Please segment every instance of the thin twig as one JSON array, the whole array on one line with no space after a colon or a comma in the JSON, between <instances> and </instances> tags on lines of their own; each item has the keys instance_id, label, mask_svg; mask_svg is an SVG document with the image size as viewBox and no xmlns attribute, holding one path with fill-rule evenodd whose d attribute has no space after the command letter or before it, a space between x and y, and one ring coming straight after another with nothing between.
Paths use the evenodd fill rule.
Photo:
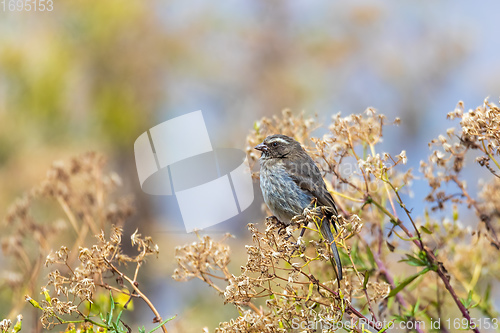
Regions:
<instances>
[{"instance_id":1,"label":"thin twig","mask_svg":"<svg viewBox=\"0 0 500 333\"><path fill-rule=\"evenodd\" d=\"M368 197L367 202L372 203L389 217L396 225L400 227L418 248L425 253L428 259L435 267L434 269L443 282L446 288L452 297L463 316L463 317L467 319L471 328L474 332L478 333L480 332L477 327L472 328L473 322L468 311L462 303L460 299L457 295L454 289L449 282L450 278L443 264L436 257L433 252L424 245L420 238L418 239L414 239L414 235L409 231L400 219L395 217L383 206L379 203L374 200L370 197Z\"/></svg>"},{"instance_id":2,"label":"thin twig","mask_svg":"<svg viewBox=\"0 0 500 333\"><path fill-rule=\"evenodd\" d=\"M149 299L138 287L137 283L124 274L115 267L111 262L106 259L108 258L103 258L103 259L109 267L121 277L129 282L129 283L133 288L138 295L143 299L150 308L154 314L155 316L155 322L159 322L161 323L163 321L161 316L157 310ZM167 330L164 324L161 327L164 333L167 333Z\"/></svg>"}]
</instances>

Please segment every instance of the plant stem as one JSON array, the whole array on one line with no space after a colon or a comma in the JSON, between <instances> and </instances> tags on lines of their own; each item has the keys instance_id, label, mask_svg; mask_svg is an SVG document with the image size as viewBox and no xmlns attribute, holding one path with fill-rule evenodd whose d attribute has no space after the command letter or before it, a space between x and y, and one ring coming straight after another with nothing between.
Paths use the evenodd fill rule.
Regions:
<instances>
[{"instance_id":1,"label":"plant stem","mask_svg":"<svg viewBox=\"0 0 500 333\"><path fill-rule=\"evenodd\" d=\"M389 272L389 271L385 265L376 254L372 251L375 263L376 263L378 267L380 272L383 274L390 285L393 290L396 286L392 277ZM408 303L401 294L402 293L397 293L395 296L398 301L403 307L408 308L409 308L409 304ZM417 324L415 328L415 330L419 333L423 333L423 330L419 327L421 326ZM363 243L368 247L368 243L362 238L360 238Z\"/></svg>"},{"instance_id":2,"label":"plant stem","mask_svg":"<svg viewBox=\"0 0 500 333\"><path fill-rule=\"evenodd\" d=\"M466 318L471 326L474 325L468 311L462 303L450 283L450 278L448 273L444 266L436 257L433 252L424 245L421 239L413 239L412 241L419 249L425 253L428 259L435 267L434 269L443 282L446 288L450 294L457 305L464 318ZM373 198L369 197L367 199L367 203L372 203L391 219L393 223L400 227L406 234L410 238L414 237L412 233L410 232L399 218L395 218L388 210L379 203L373 200ZM478 333L480 332L476 326L475 328L471 328L474 332Z\"/></svg>"},{"instance_id":3,"label":"plant stem","mask_svg":"<svg viewBox=\"0 0 500 333\"><path fill-rule=\"evenodd\" d=\"M489 153L489 148L488 150L484 142L484 140L481 140L483 148L484 148L484 151L493 162L494 162L498 169L500 169L500 165L493 156Z\"/></svg>"},{"instance_id":4,"label":"plant stem","mask_svg":"<svg viewBox=\"0 0 500 333\"><path fill-rule=\"evenodd\" d=\"M117 273L121 277L128 281L135 291L147 304L150 308L154 314L156 318L154 319L161 323L162 322L162 318L161 316L152 303L146 296L138 287L135 281L134 281L117 269L110 261L105 258L103 258L104 260L113 271ZM165 325L161 325L161 327L164 333L168 333L166 328Z\"/></svg>"},{"instance_id":5,"label":"plant stem","mask_svg":"<svg viewBox=\"0 0 500 333\"><path fill-rule=\"evenodd\" d=\"M371 320L367 318L363 315L357 310L349 304L348 304L346 309L346 313L353 314L360 319L362 319L366 322L373 328L377 330L377 332L381 330L381 325L378 325L378 323ZM335 291L329 288L325 285L320 282L314 277L308 274L297 268L296 268L299 272L308 278L312 283L317 285L329 292L333 295L340 298L340 295Z\"/></svg>"},{"instance_id":6,"label":"plant stem","mask_svg":"<svg viewBox=\"0 0 500 333\"><path fill-rule=\"evenodd\" d=\"M57 317L61 322L61 324L79 323L88 322L92 323L94 325L107 329L109 329L109 327L103 324L98 323L93 320L86 317L82 320L64 320L58 317Z\"/></svg>"},{"instance_id":7,"label":"plant stem","mask_svg":"<svg viewBox=\"0 0 500 333\"><path fill-rule=\"evenodd\" d=\"M452 176L451 179L459 188L462 192L463 195L467 198L468 202L476 211L479 216L480 220L485 223L487 231L488 231L493 239L492 244L498 249L500 249L500 242L497 235L495 230L491 223L489 216L483 212L477 203L477 201L471 197L463 185L458 179L457 176Z\"/></svg>"},{"instance_id":8,"label":"plant stem","mask_svg":"<svg viewBox=\"0 0 500 333\"><path fill-rule=\"evenodd\" d=\"M72 226L77 234L79 233L78 222L77 224L76 218L71 210L68 205L66 201L61 196L57 196L57 200L63 210L68 218L69 221Z\"/></svg>"}]
</instances>

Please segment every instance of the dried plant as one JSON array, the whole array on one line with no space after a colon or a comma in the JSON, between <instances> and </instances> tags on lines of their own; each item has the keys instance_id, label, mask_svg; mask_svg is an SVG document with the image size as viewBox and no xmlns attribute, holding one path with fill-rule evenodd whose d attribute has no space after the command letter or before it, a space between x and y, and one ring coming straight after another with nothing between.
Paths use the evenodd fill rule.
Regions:
<instances>
[{"instance_id":1,"label":"dried plant","mask_svg":"<svg viewBox=\"0 0 500 333\"><path fill-rule=\"evenodd\" d=\"M489 297L491 282L499 279L500 268L497 237L500 199L500 184L497 178L500 116L499 109L487 101L483 106L464 115L462 104L448 116L462 118L460 134L455 136L452 129L447 132L456 142L452 144L442 135L431 143L441 146L444 152L434 151L428 161L421 163L423 174L431 186L427 200L437 204L437 208L444 208L447 202L453 202L452 218L441 217L435 208L416 215L408 201L414 176L412 170L403 170L408 158L405 149L395 156L377 150L388 122L385 117L369 107L364 114L345 116L334 115L327 134L320 138L313 138L311 132L320 126L316 120L294 115L286 109L282 116L258 121L248 139L247 152L252 165L259 157L252 148L270 134L281 133L292 136L302 143L320 166L340 212L339 221L340 227L336 242L342 256L345 278L338 286L327 245L318 231L318 207L309 207L285 229L280 229L272 218L266 219L265 230L261 230L254 224L248 224L254 243L247 246L248 261L238 274L229 272L230 251L228 246L207 236L199 236L198 242L177 248L176 257L178 266L172 278L181 281L197 278L206 282L222 296L225 303L232 303L239 309L240 317L220 324L215 332L288 332L294 329L307 332L334 331L340 328L360 332L366 329L381 331L394 327L420 332L436 329L445 332L455 329L469 329L479 333L480 329L499 327L498 315ZM465 181L459 177L465 170L465 156L472 149L483 153L476 161L491 172L494 178L474 197L466 191ZM466 227L460 222L457 206L462 204L475 210L480 222ZM459 196L447 194L441 189L444 183L452 181L460 188ZM306 239L296 239L297 230L307 225ZM400 124L398 118L392 124Z\"/></svg>"},{"instance_id":2,"label":"dried plant","mask_svg":"<svg viewBox=\"0 0 500 333\"><path fill-rule=\"evenodd\" d=\"M92 318L100 314L92 310L96 289L101 288L111 291L118 295L124 294L128 299L121 307L126 309L132 298L142 298L147 304L155 315L153 322L159 323L165 333L166 331L164 324L173 318L163 321L156 308L140 289L137 280L138 273L147 256L159 254L159 250L150 237L143 238L136 231L131 237L132 245L136 247L139 253L133 258L123 253L121 245L122 229L114 226L108 241L105 237L104 232L96 236L98 242L90 248L80 248L78 258L80 263L77 267L73 267L68 263L69 255L68 247L63 246L54 253L47 256L46 266L57 264L65 266L68 270L68 274L61 274L58 268L49 273L48 285L42 288L46 300L39 302L26 295L26 300L42 311L41 322L46 329L59 324L79 323L83 324L88 323L110 330L121 331L117 328L120 323L128 332L131 328L120 320L120 313L114 325L112 322L113 318L114 301L111 295L111 315L100 323ZM137 265L133 277L129 277L120 270L119 265L130 263ZM117 286L113 286L107 283L109 276L114 276ZM64 319L65 316L73 318L70 320Z\"/></svg>"},{"instance_id":3,"label":"dried plant","mask_svg":"<svg viewBox=\"0 0 500 333\"><path fill-rule=\"evenodd\" d=\"M224 242L229 235L218 241L198 234L198 241L176 248L177 267L172 278L181 281L197 278L205 282L220 294L225 303L232 303L241 314L236 318L219 324L215 332L244 332L335 331L340 328L350 331L384 331L393 327L419 332L435 329L442 331L465 329L476 331L499 327L498 314L491 299L491 287L500 277L499 247L500 187L499 140L500 108L486 100L481 107L465 112L462 102L447 117L460 119L459 128L452 128L429 144L435 148L426 162L421 162L421 172L431 187L426 199L432 206L420 214L413 211L409 200L414 176L412 170L404 170L408 159L406 150L395 156L377 150L388 121L373 108L360 115L333 116L326 135L316 139L311 133L320 126L317 120L294 115L286 109L282 116L258 121L248 139L248 156L253 165L258 157L251 148L272 133L282 133L293 136L303 144L319 165L339 210L339 231L335 240L342 256L345 279L337 282L328 246L318 230L323 207L309 206L283 230L272 217L265 220L265 228L249 223L253 243L246 246L247 262L238 273L229 271L230 249ZM112 194L120 182L118 175L104 173L104 160L97 154L86 154L67 163L56 162L42 183L20 199L8 210L1 242L7 260L2 279L2 291L19 300L21 292L34 296L42 286L43 301L27 296L29 303L41 311L41 322L46 328L66 323L68 332L91 331L95 328L123 332L131 330L121 319L121 309L128 306L133 298L142 298L151 309L160 327L165 331L164 321L155 307L141 290L137 281L139 271L148 256L158 255L158 248L149 237L142 237L136 232L130 237L138 254L128 255L122 248L122 226L133 210L129 198L117 198ZM477 194L468 189L465 179L471 167L466 163L470 155L492 178L481 183ZM1 332L20 332L22 317L14 325L7 319L0 322ZM470 209L478 219L465 225L461 219L464 209ZM95 297L102 291L109 293L108 305L99 304ZM58 265L48 274L48 281L42 281L44 265ZM62 235L71 241L71 248L57 244ZM23 306L16 302L7 318L12 318ZM305 227L309 230L303 238L297 238L298 230ZM136 265L129 276L123 264Z\"/></svg>"},{"instance_id":4,"label":"dried plant","mask_svg":"<svg viewBox=\"0 0 500 333\"><path fill-rule=\"evenodd\" d=\"M9 332L10 327L11 329L12 324L11 320L7 319L3 319L5 320L0 321L0 331L1 333L5 333ZM10 332L15 333L20 332L22 327L22 321L23 317L22 315L18 315L17 317L17 321L16 323Z\"/></svg>"},{"instance_id":5,"label":"dried plant","mask_svg":"<svg viewBox=\"0 0 500 333\"><path fill-rule=\"evenodd\" d=\"M155 307L139 288L138 275L140 269L148 256L158 255L159 249L150 237L143 237L136 231L131 237L132 245L139 253L131 257L123 250L122 235L122 225L134 213L130 197L117 197L114 192L121 184L120 178L114 173L104 173L105 161L103 157L94 153L88 153L66 162L55 162L44 180L21 198L10 208L5 220L7 230L2 236L2 251L12 260L8 274L4 274L3 286L10 286L15 300L23 300L21 293L27 294L25 298L32 306L42 311L40 319L42 326L49 329L55 325L69 324L69 331L77 329L75 324L79 324L81 330L91 332L94 326L117 332L126 332L131 330L121 319L121 312L115 311L115 298L123 300L120 304L121 310L127 308L133 298L140 298L147 303L155 317L153 321L166 332L165 323L173 318L163 320ZM135 270L131 276L125 274L122 265L135 264ZM10 316L20 311L25 303L14 303ZM47 267L54 265L59 266L48 273L48 279L44 277L44 262ZM99 301L101 293L108 293L110 298L107 305ZM39 301L33 296L41 289L45 299ZM59 242L65 238L66 245ZM60 248L56 252L51 248Z\"/></svg>"},{"instance_id":6,"label":"dried plant","mask_svg":"<svg viewBox=\"0 0 500 333\"><path fill-rule=\"evenodd\" d=\"M495 156L500 155L500 108L487 100L485 100L483 105L464 114L464 105L460 101L453 112L448 113L448 118L453 119L457 118L461 119L459 133L453 128L448 129L446 137L442 135L431 142L429 146L436 146L440 148L433 151L429 163L421 163L421 167L432 189L427 200L436 204L433 209L444 209L446 203L461 204L465 203L474 209L475 213L484 224L485 230L478 229L479 233L486 237L493 246L500 250L500 241L498 235L500 228L492 222L500 216L500 199L498 189L500 185L500 178L499 173L500 165ZM463 169L466 156L473 151L478 152L480 156L476 157L476 162L482 167L486 168L494 177L491 182L483 186L483 190L475 198L467 192L467 183L459 178ZM448 193L443 189L448 182L456 185L459 193Z\"/></svg>"}]
</instances>

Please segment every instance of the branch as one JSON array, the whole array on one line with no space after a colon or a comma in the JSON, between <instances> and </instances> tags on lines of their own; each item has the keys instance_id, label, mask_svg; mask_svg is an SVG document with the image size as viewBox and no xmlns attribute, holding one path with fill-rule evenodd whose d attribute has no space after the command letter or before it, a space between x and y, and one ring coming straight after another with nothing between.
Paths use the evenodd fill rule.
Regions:
<instances>
[{"instance_id":1,"label":"branch","mask_svg":"<svg viewBox=\"0 0 500 333\"><path fill-rule=\"evenodd\" d=\"M120 271L106 258L104 256L103 259L109 267L121 277L129 282L130 284L138 295L145 301L152 311L154 313L155 317L154 321L157 322L161 323L163 320L159 313L156 309L152 303L142 292L138 287L138 284ZM164 324L161 327L164 333L168 333L166 328Z\"/></svg>"},{"instance_id":2,"label":"branch","mask_svg":"<svg viewBox=\"0 0 500 333\"><path fill-rule=\"evenodd\" d=\"M427 257L430 262L434 266L434 270L442 280L446 288L449 292L463 316L465 318L468 320L470 326L472 327L474 323L473 323L468 311L462 303L450 283L450 277L448 273L443 264L439 261L431 250L424 244L420 238L414 240L414 235L409 231L400 219L395 217L384 207L379 203L375 201L370 197L368 197L367 202L368 204L372 203L391 219L394 224L400 227L418 248L425 253ZM475 327L471 328L474 332L479 333L480 331Z\"/></svg>"}]
</instances>

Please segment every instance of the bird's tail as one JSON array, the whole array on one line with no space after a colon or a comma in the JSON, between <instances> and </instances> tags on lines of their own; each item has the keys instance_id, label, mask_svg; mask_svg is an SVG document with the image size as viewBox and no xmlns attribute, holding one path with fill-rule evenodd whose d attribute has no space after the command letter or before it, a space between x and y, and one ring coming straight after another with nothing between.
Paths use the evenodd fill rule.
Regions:
<instances>
[{"instance_id":1,"label":"bird's tail","mask_svg":"<svg viewBox=\"0 0 500 333\"><path fill-rule=\"evenodd\" d=\"M342 267L339 254L337 248L336 244L334 240L334 237L331 230L330 221L331 220L326 217L321 221L321 227L320 225L321 232L322 234L325 238L331 245L332 252L336 263L338 274L339 281L343 279L342 272Z\"/></svg>"}]
</instances>

